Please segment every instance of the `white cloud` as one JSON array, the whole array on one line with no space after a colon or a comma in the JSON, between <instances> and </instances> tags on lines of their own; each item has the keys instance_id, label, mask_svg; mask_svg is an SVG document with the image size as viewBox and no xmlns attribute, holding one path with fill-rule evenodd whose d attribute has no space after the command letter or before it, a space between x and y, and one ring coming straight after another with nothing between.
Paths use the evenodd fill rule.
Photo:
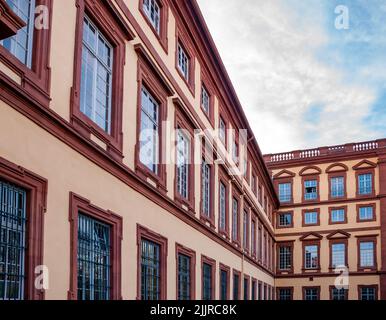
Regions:
<instances>
[{"instance_id":1,"label":"white cloud","mask_svg":"<svg viewBox=\"0 0 386 320\"><path fill-rule=\"evenodd\" d=\"M375 138L376 133L372 131L363 124L363 120L370 112L370 106L376 98L375 93L368 87L343 83L344 74L334 69L317 58L318 49L328 43L328 36L322 28L324 19L318 6L306 9L304 3L295 8L283 0L198 0L213 37L226 66L239 97L262 150L266 153L286 151L291 149L306 148ZM316 105L322 106L316 120L306 124L304 119L312 120L311 108Z\"/></svg>"}]
</instances>

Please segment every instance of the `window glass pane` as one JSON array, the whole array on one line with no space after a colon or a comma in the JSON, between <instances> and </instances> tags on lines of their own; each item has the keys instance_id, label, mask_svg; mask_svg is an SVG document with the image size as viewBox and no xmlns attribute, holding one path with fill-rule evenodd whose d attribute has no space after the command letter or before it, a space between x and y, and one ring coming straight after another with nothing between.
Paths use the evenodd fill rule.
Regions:
<instances>
[{"instance_id":1,"label":"window glass pane","mask_svg":"<svg viewBox=\"0 0 386 320\"><path fill-rule=\"evenodd\" d=\"M292 255L290 246L280 246L279 249L279 269L282 270L286 270L291 269Z\"/></svg>"},{"instance_id":2,"label":"window glass pane","mask_svg":"<svg viewBox=\"0 0 386 320\"><path fill-rule=\"evenodd\" d=\"M189 58L181 44L179 42L178 47L178 65L179 69L186 80L189 80Z\"/></svg>"},{"instance_id":3,"label":"window glass pane","mask_svg":"<svg viewBox=\"0 0 386 320\"><path fill-rule=\"evenodd\" d=\"M158 34L160 33L160 28L161 10L159 4L157 0L144 0L143 3L143 7L144 11L150 22Z\"/></svg>"},{"instance_id":4,"label":"window glass pane","mask_svg":"<svg viewBox=\"0 0 386 320\"><path fill-rule=\"evenodd\" d=\"M235 199L233 199L232 214L232 240L238 240L238 201Z\"/></svg>"},{"instance_id":5,"label":"window glass pane","mask_svg":"<svg viewBox=\"0 0 386 320\"><path fill-rule=\"evenodd\" d=\"M335 210L331 210L331 222L344 222L345 220L345 210L343 209L333 209Z\"/></svg>"},{"instance_id":6,"label":"window glass pane","mask_svg":"<svg viewBox=\"0 0 386 320\"><path fill-rule=\"evenodd\" d=\"M111 124L111 112L112 68L112 56L113 50L111 45L105 40L103 36L87 17L85 17L83 29L83 40L82 57L80 99L80 111L94 122L102 129L110 134Z\"/></svg>"},{"instance_id":7,"label":"window glass pane","mask_svg":"<svg viewBox=\"0 0 386 320\"><path fill-rule=\"evenodd\" d=\"M347 290L348 289L341 289L333 288L332 291L332 300L347 300L348 295Z\"/></svg>"},{"instance_id":8,"label":"window glass pane","mask_svg":"<svg viewBox=\"0 0 386 320\"><path fill-rule=\"evenodd\" d=\"M376 300L376 289L372 287L362 287L361 290L361 294L360 299L363 300L368 301L372 301Z\"/></svg>"},{"instance_id":9,"label":"window glass pane","mask_svg":"<svg viewBox=\"0 0 386 320\"><path fill-rule=\"evenodd\" d=\"M227 300L228 290L228 285L227 278L228 280L228 275L227 271L223 270L221 270L220 277L221 277L220 282L220 300Z\"/></svg>"},{"instance_id":10,"label":"window glass pane","mask_svg":"<svg viewBox=\"0 0 386 320\"><path fill-rule=\"evenodd\" d=\"M211 192L210 188L211 180L210 182L211 176L211 169L209 164L204 160L203 159L202 166L202 170L201 177L202 181L201 185L202 197L202 212L206 217L210 218L210 192Z\"/></svg>"},{"instance_id":11,"label":"window glass pane","mask_svg":"<svg viewBox=\"0 0 386 320\"><path fill-rule=\"evenodd\" d=\"M336 267L345 266L346 264L346 248L345 244L341 243L339 244L334 244L331 246L332 254L332 267Z\"/></svg>"},{"instance_id":12,"label":"window glass pane","mask_svg":"<svg viewBox=\"0 0 386 320\"><path fill-rule=\"evenodd\" d=\"M373 267L374 265L374 242L360 242L360 266L363 267Z\"/></svg>"},{"instance_id":13,"label":"window glass pane","mask_svg":"<svg viewBox=\"0 0 386 320\"><path fill-rule=\"evenodd\" d=\"M190 150L190 141L188 137L184 134L182 130L179 129L177 139L177 188L178 192L183 198L188 199L189 197L189 172Z\"/></svg>"},{"instance_id":14,"label":"window glass pane","mask_svg":"<svg viewBox=\"0 0 386 320\"><path fill-rule=\"evenodd\" d=\"M279 215L279 226L282 227L291 226L292 224L292 214L288 213L284 213Z\"/></svg>"},{"instance_id":15,"label":"window glass pane","mask_svg":"<svg viewBox=\"0 0 386 320\"><path fill-rule=\"evenodd\" d=\"M344 178L342 177L333 177L335 178L331 178L330 183L331 181L331 196L334 198L343 197L344 195Z\"/></svg>"},{"instance_id":16,"label":"window glass pane","mask_svg":"<svg viewBox=\"0 0 386 320\"><path fill-rule=\"evenodd\" d=\"M292 197L291 190L291 183L285 183L283 184L279 184L279 198L280 202L290 202Z\"/></svg>"},{"instance_id":17,"label":"window glass pane","mask_svg":"<svg viewBox=\"0 0 386 320\"><path fill-rule=\"evenodd\" d=\"M208 264L204 263L203 266L203 278L202 280L203 300L212 300L212 266Z\"/></svg>"},{"instance_id":18,"label":"window glass pane","mask_svg":"<svg viewBox=\"0 0 386 320\"><path fill-rule=\"evenodd\" d=\"M308 246L305 246L305 268L308 269L314 269L318 267L318 246L316 245L312 245Z\"/></svg>"},{"instance_id":19,"label":"window glass pane","mask_svg":"<svg viewBox=\"0 0 386 320\"><path fill-rule=\"evenodd\" d=\"M78 215L78 251L77 255L78 263L78 300L108 300L110 296L111 251L110 242L110 226L109 226L82 214Z\"/></svg>"},{"instance_id":20,"label":"window glass pane","mask_svg":"<svg viewBox=\"0 0 386 320\"><path fill-rule=\"evenodd\" d=\"M359 216L360 220L373 220L374 216L373 207L371 206L367 207L360 207L359 210Z\"/></svg>"},{"instance_id":21,"label":"window glass pane","mask_svg":"<svg viewBox=\"0 0 386 320\"><path fill-rule=\"evenodd\" d=\"M225 185L221 182L220 183L220 188L219 192L220 200L220 229L225 231L226 227L226 189Z\"/></svg>"},{"instance_id":22,"label":"window glass pane","mask_svg":"<svg viewBox=\"0 0 386 320\"><path fill-rule=\"evenodd\" d=\"M28 67L31 68L32 62L33 37L34 27L34 22L35 0L6 0L7 3L11 8L26 24L26 26L19 30L16 35L6 39L0 41L0 44L5 48L19 60Z\"/></svg>"},{"instance_id":23,"label":"window glass pane","mask_svg":"<svg viewBox=\"0 0 386 320\"><path fill-rule=\"evenodd\" d=\"M158 175L159 141L159 105L147 90L143 86L141 97L141 121L140 144L140 159L141 163L145 165L149 170Z\"/></svg>"},{"instance_id":24,"label":"window glass pane","mask_svg":"<svg viewBox=\"0 0 386 320\"><path fill-rule=\"evenodd\" d=\"M150 241L142 239L141 246L141 300L159 300L161 296L161 285L160 254L160 245Z\"/></svg>"},{"instance_id":25,"label":"window glass pane","mask_svg":"<svg viewBox=\"0 0 386 320\"><path fill-rule=\"evenodd\" d=\"M181 300L191 300L191 269L190 271L191 265L191 258L185 255L179 253L178 258L178 299Z\"/></svg>"},{"instance_id":26,"label":"window glass pane","mask_svg":"<svg viewBox=\"0 0 386 320\"><path fill-rule=\"evenodd\" d=\"M210 97L205 87L203 86L202 85L201 100L201 105L206 114L209 115L210 111Z\"/></svg>"},{"instance_id":27,"label":"window glass pane","mask_svg":"<svg viewBox=\"0 0 386 320\"><path fill-rule=\"evenodd\" d=\"M238 300L239 298L239 292L240 280L239 275L235 275L237 274L233 275L233 300Z\"/></svg>"},{"instance_id":28,"label":"window glass pane","mask_svg":"<svg viewBox=\"0 0 386 320\"><path fill-rule=\"evenodd\" d=\"M279 289L279 295L278 299L281 301L285 301L292 300L292 298L291 289Z\"/></svg>"},{"instance_id":29,"label":"window glass pane","mask_svg":"<svg viewBox=\"0 0 386 320\"><path fill-rule=\"evenodd\" d=\"M219 137L221 141L225 144L226 140L226 126L224 121L220 116L219 127Z\"/></svg>"},{"instance_id":30,"label":"window glass pane","mask_svg":"<svg viewBox=\"0 0 386 320\"><path fill-rule=\"evenodd\" d=\"M26 192L22 189L16 186L0 180L0 300L19 300L24 299L25 265L26 237L26 230L27 226L26 213Z\"/></svg>"},{"instance_id":31,"label":"window glass pane","mask_svg":"<svg viewBox=\"0 0 386 320\"><path fill-rule=\"evenodd\" d=\"M359 190L359 194L362 195L371 194L372 192L372 174L363 174L358 176Z\"/></svg>"},{"instance_id":32,"label":"window glass pane","mask_svg":"<svg viewBox=\"0 0 386 320\"><path fill-rule=\"evenodd\" d=\"M249 284L247 279L244 279L244 300L248 300L248 295L249 287L248 283Z\"/></svg>"},{"instance_id":33,"label":"window glass pane","mask_svg":"<svg viewBox=\"0 0 386 320\"><path fill-rule=\"evenodd\" d=\"M318 212L305 212L304 218L305 220L305 224L317 224L318 222Z\"/></svg>"},{"instance_id":34,"label":"window glass pane","mask_svg":"<svg viewBox=\"0 0 386 320\"><path fill-rule=\"evenodd\" d=\"M310 301L315 300L319 300L319 292L317 288L308 288L306 289L305 290L305 300L309 300Z\"/></svg>"},{"instance_id":35,"label":"window glass pane","mask_svg":"<svg viewBox=\"0 0 386 320\"><path fill-rule=\"evenodd\" d=\"M317 199L317 180L308 180L304 182L305 193L304 194L305 200L313 200Z\"/></svg>"}]
</instances>

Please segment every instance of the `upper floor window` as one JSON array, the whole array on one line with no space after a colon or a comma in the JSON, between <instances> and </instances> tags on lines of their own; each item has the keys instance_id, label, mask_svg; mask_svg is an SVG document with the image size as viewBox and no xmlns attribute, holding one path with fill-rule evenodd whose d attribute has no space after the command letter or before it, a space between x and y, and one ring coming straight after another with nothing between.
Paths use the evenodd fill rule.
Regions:
<instances>
[{"instance_id":1,"label":"upper floor window","mask_svg":"<svg viewBox=\"0 0 386 320\"><path fill-rule=\"evenodd\" d=\"M161 8L157 0L143 0L143 9L151 24L154 28L156 30L157 34L160 34L160 30L161 12Z\"/></svg>"},{"instance_id":2,"label":"upper floor window","mask_svg":"<svg viewBox=\"0 0 386 320\"><path fill-rule=\"evenodd\" d=\"M77 256L78 272L78 300L106 300L110 299L111 259L111 254L110 250L111 246L110 241L111 227L82 214L78 215L78 252Z\"/></svg>"},{"instance_id":3,"label":"upper floor window","mask_svg":"<svg viewBox=\"0 0 386 320\"><path fill-rule=\"evenodd\" d=\"M232 240L234 241L238 241L238 237L239 233L238 228L239 228L238 223L239 225L239 214L238 209L239 211L238 200L234 198L233 197L232 212Z\"/></svg>"},{"instance_id":4,"label":"upper floor window","mask_svg":"<svg viewBox=\"0 0 386 320\"><path fill-rule=\"evenodd\" d=\"M344 177L334 177L330 179L331 187L331 191L330 189L331 195L331 197L334 198L344 197L345 192L344 187Z\"/></svg>"},{"instance_id":5,"label":"upper floor window","mask_svg":"<svg viewBox=\"0 0 386 320\"><path fill-rule=\"evenodd\" d=\"M26 26L19 30L16 35L0 41L0 44L19 60L29 68L31 68L32 64L33 37L34 29L35 0L5 0L10 7L26 24Z\"/></svg>"},{"instance_id":6,"label":"upper floor window","mask_svg":"<svg viewBox=\"0 0 386 320\"><path fill-rule=\"evenodd\" d=\"M109 42L104 37L95 25L90 21L88 17L85 17L84 21L81 77L80 98L80 111L84 114L106 132L110 134L111 126L111 112L112 90L112 77L113 55L113 49Z\"/></svg>"},{"instance_id":7,"label":"upper floor window","mask_svg":"<svg viewBox=\"0 0 386 320\"><path fill-rule=\"evenodd\" d=\"M215 297L212 296L212 287L213 283L212 274L212 265L205 263L203 263L202 276L202 284L203 296L203 300L211 300Z\"/></svg>"},{"instance_id":8,"label":"upper floor window","mask_svg":"<svg viewBox=\"0 0 386 320\"><path fill-rule=\"evenodd\" d=\"M377 300L376 299L377 295L376 288L372 286L373 287L361 287L360 290L360 297L359 295L360 300L371 301Z\"/></svg>"},{"instance_id":9,"label":"upper floor window","mask_svg":"<svg viewBox=\"0 0 386 320\"><path fill-rule=\"evenodd\" d=\"M204 85L203 85L201 89L201 106L205 113L208 115L210 114L210 96L207 90Z\"/></svg>"},{"instance_id":10,"label":"upper floor window","mask_svg":"<svg viewBox=\"0 0 386 320\"><path fill-rule=\"evenodd\" d=\"M304 248L304 249L305 269L317 269L319 265L319 249L317 245L306 245Z\"/></svg>"},{"instance_id":11,"label":"upper floor window","mask_svg":"<svg viewBox=\"0 0 386 320\"><path fill-rule=\"evenodd\" d=\"M367 174L362 174L358 175L359 195L365 195L372 194L373 190L372 189L372 181L373 177L371 173Z\"/></svg>"},{"instance_id":12,"label":"upper floor window","mask_svg":"<svg viewBox=\"0 0 386 320\"><path fill-rule=\"evenodd\" d=\"M255 174L253 172L251 179L251 188L254 194L256 195L257 190L256 185L256 181L257 179Z\"/></svg>"},{"instance_id":13,"label":"upper floor window","mask_svg":"<svg viewBox=\"0 0 386 320\"><path fill-rule=\"evenodd\" d=\"M359 220L362 221L369 221L374 220L374 207L372 206L363 206L359 207Z\"/></svg>"},{"instance_id":14,"label":"upper floor window","mask_svg":"<svg viewBox=\"0 0 386 320\"><path fill-rule=\"evenodd\" d=\"M222 117L220 117L219 122L219 138L224 145L225 145L226 141L226 124Z\"/></svg>"},{"instance_id":15,"label":"upper floor window","mask_svg":"<svg viewBox=\"0 0 386 320\"><path fill-rule=\"evenodd\" d=\"M232 140L232 159L236 164L238 161L239 150L238 146L235 135Z\"/></svg>"},{"instance_id":16,"label":"upper floor window","mask_svg":"<svg viewBox=\"0 0 386 320\"><path fill-rule=\"evenodd\" d=\"M335 243L331 245L331 251L332 267L334 268L344 266L346 266L346 245L343 243Z\"/></svg>"},{"instance_id":17,"label":"upper floor window","mask_svg":"<svg viewBox=\"0 0 386 320\"><path fill-rule=\"evenodd\" d=\"M158 174L159 141L159 106L155 99L151 95L146 89L147 88L142 87L141 106L141 129L140 136L141 134L140 143L140 159L143 164L151 171L156 174Z\"/></svg>"},{"instance_id":18,"label":"upper floor window","mask_svg":"<svg viewBox=\"0 0 386 320\"><path fill-rule=\"evenodd\" d=\"M20 300L24 299L25 279L26 273L25 269L26 247L27 218L26 215L26 192L14 185L6 183L0 180L0 230L1 234L0 243L0 300Z\"/></svg>"},{"instance_id":19,"label":"upper floor window","mask_svg":"<svg viewBox=\"0 0 386 320\"><path fill-rule=\"evenodd\" d=\"M345 222L346 218L346 216L345 209L332 209L330 215L331 215L330 220L331 218L331 223L340 223Z\"/></svg>"},{"instance_id":20,"label":"upper floor window","mask_svg":"<svg viewBox=\"0 0 386 320\"><path fill-rule=\"evenodd\" d=\"M319 215L317 211L308 211L304 213L304 225L317 225L319 220L318 214Z\"/></svg>"},{"instance_id":21,"label":"upper floor window","mask_svg":"<svg viewBox=\"0 0 386 320\"><path fill-rule=\"evenodd\" d=\"M292 250L291 246L287 245L280 245L279 248L279 262L278 269L281 270L288 270L292 268Z\"/></svg>"},{"instance_id":22,"label":"upper floor window","mask_svg":"<svg viewBox=\"0 0 386 320\"><path fill-rule=\"evenodd\" d=\"M292 197L291 183L282 183L280 184L279 185L279 199L281 203L290 202Z\"/></svg>"},{"instance_id":23,"label":"upper floor window","mask_svg":"<svg viewBox=\"0 0 386 320\"><path fill-rule=\"evenodd\" d=\"M252 219L251 226L251 251L252 255L256 256L256 222L253 220Z\"/></svg>"},{"instance_id":24,"label":"upper floor window","mask_svg":"<svg viewBox=\"0 0 386 320\"><path fill-rule=\"evenodd\" d=\"M259 183L258 190L258 200L261 205L262 203L262 198L263 190L262 192L262 187Z\"/></svg>"},{"instance_id":25,"label":"upper floor window","mask_svg":"<svg viewBox=\"0 0 386 320\"><path fill-rule=\"evenodd\" d=\"M226 192L227 194L227 189L223 182L220 182L219 193L219 216L220 214L219 221L219 226L220 230L225 230L226 228L226 212L227 200Z\"/></svg>"},{"instance_id":26,"label":"upper floor window","mask_svg":"<svg viewBox=\"0 0 386 320\"><path fill-rule=\"evenodd\" d=\"M178 67L184 78L188 81L189 81L189 65L190 59L187 53L181 43L178 43Z\"/></svg>"},{"instance_id":27,"label":"upper floor window","mask_svg":"<svg viewBox=\"0 0 386 320\"><path fill-rule=\"evenodd\" d=\"M161 249L160 245L151 241L142 238L141 247L141 300L159 300L161 297L161 280L160 276L161 272L160 270L161 262Z\"/></svg>"},{"instance_id":28,"label":"upper floor window","mask_svg":"<svg viewBox=\"0 0 386 320\"><path fill-rule=\"evenodd\" d=\"M293 223L292 219L292 213L279 213L278 218L278 227L291 227Z\"/></svg>"},{"instance_id":29,"label":"upper floor window","mask_svg":"<svg viewBox=\"0 0 386 320\"><path fill-rule=\"evenodd\" d=\"M359 244L359 250L360 258L359 256L360 261L359 266L362 268L371 268L375 266L375 245L373 241L361 241Z\"/></svg>"},{"instance_id":30,"label":"upper floor window","mask_svg":"<svg viewBox=\"0 0 386 320\"><path fill-rule=\"evenodd\" d=\"M210 191L211 177L211 169L209 164L204 160L203 159L202 166L202 213L208 218L210 218L210 213L211 215L210 208L210 196L211 189Z\"/></svg>"},{"instance_id":31,"label":"upper floor window","mask_svg":"<svg viewBox=\"0 0 386 320\"><path fill-rule=\"evenodd\" d=\"M317 188L318 184L317 180L306 180L304 183L304 199L307 200L316 200L317 198L317 192L318 192Z\"/></svg>"},{"instance_id":32,"label":"upper floor window","mask_svg":"<svg viewBox=\"0 0 386 320\"><path fill-rule=\"evenodd\" d=\"M177 190L180 196L186 199L190 198L189 197L189 172L190 150L190 139L179 129L177 136Z\"/></svg>"},{"instance_id":33,"label":"upper floor window","mask_svg":"<svg viewBox=\"0 0 386 320\"><path fill-rule=\"evenodd\" d=\"M244 211L243 228L243 247L246 249L248 249L248 232L249 216L247 211L245 209Z\"/></svg>"},{"instance_id":34,"label":"upper floor window","mask_svg":"<svg viewBox=\"0 0 386 320\"><path fill-rule=\"evenodd\" d=\"M178 254L178 300L190 300L192 299L191 294L191 285L192 287L191 278L191 272L192 274L191 265L191 257L188 256L183 254Z\"/></svg>"}]
</instances>

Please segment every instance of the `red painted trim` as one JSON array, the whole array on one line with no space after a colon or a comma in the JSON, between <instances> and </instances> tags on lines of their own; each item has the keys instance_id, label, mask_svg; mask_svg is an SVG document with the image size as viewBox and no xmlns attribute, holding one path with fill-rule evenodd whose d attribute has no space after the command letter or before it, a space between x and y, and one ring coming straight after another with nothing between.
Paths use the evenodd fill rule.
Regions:
<instances>
[{"instance_id":1,"label":"red painted trim","mask_svg":"<svg viewBox=\"0 0 386 320\"><path fill-rule=\"evenodd\" d=\"M307 166L301 169L299 173L299 176L315 176L322 173L322 171L319 167L314 165L309 165L311 166ZM305 172L309 170L313 171L317 171L316 172L306 173Z\"/></svg>"},{"instance_id":2,"label":"red painted trim","mask_svg":"<svg viewBox=\"0 0 386 320\"><path fill-rule=\"evenodd\" d=\"M26 26L26 23L13 11L5 0L0 0L0 40L2 40L12 36L16 35L18 31L19 30Z\"/></svg>"},{"instance_id":3,"label":"red painted trim","mask_svg":"<svg viewBox=\"0 0 386 320\"><path fill-rule=\"evenodd\" d=\"M180 254L184 255L190 258L190 287L191 291L190 294L191 300L195 300L196 298L196 253L195 251L177 243L176 242L175 248L176 246L176 300L178 300L179 285L178 268L178 258Z\"/></svg>"},{"instance_id":4,"label":"red painted trim","mask_svg":"<svg viewBox=\"0 0 386 320\"><path fill-rule=\"evenodd\" d=\"M334 163L330 165L329 165L325 171L327 173L332 173L345 172L349 171L349 170L348 166L343 163Z\"/></svg>"},{"instance_id":5,"label":"red painted trim","mask_svg":"<svg viewBox=\"0 0 386 320\"><path fill-rule=\"evenodd\" d=\"M142 238L160 245L160 300L167 300L167 268L168 246L168 239L164 237L159 234L154 232L143 226L137 224L137 300L141 300L141 289L142 285L141 276L141 244Z\"/></svg>"},{"instance_id":6,"label":"red painted trim","mask_svg":"<svg viewBox=\"0 0 386 320\"><path fill-rule=\"evenodd\" d=\"M26 207L27 219L27 236L26 243L27 245L25 257L25 299L30 300L42 300L46 297L44 289L35 289L35 268L39 266L43 265L44 243L44 216L46 212L47 204L47 197L48 181L34 173L26 169L8 161L0 156L0 179L18 186L26 191L27 195Z\"/></svg>"},{"instance_id":7,"label":"red painted trim","mask_svg":"<svg viewBox=\"0 0 386 320\"><path fill-rule=\"evenodd\" d=\"M77 288L78 276L77 270L78 229L78 217L80 212L97 220L107 224L111 227L111 289L110 296L112 300L122 300L121 281L121 247L123 232L122 228L123 218L108 210L104 210L94 205L88 200L74 193L70 193L69 216L71 234L70 251L70 288L68 292L68 300L76 300L78 287Z\"/></svg>"}]
</instances>

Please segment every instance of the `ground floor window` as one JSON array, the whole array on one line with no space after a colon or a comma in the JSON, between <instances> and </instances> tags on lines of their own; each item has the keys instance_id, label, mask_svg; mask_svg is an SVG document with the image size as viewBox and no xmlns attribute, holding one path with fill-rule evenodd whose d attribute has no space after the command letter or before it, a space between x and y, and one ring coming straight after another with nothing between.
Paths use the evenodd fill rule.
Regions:
<instances>
[{"instance_id":1,"label":"ground floor window","mask_svg":"<svg viewBox=\"0 0 386 320\"><path fill-rule=\"evenodd\" d=\"M161 275L160 268L160 245L151 241L142 238L141 247L141 300L159 300L161 293L160 279Z\"/></svg>"},{"instance_id":2,"label":"ground floor window","mask_svg":"<svg viewBox=\"0 0 386 320\"><path fill-rule=\"evenodd\" d=\"M319 288L304 288L304 300L312 301L319 300Z\"/></svg>"},{"instance_id":3,"label":"ground floor window","mask_svg":"<svg viewBox=\"0 0 386 320\"><path fill-rule=\"evenodd\" d=\"M377 289L373 286L368 286L370 287L362 286L364 287L360 287L359 293L360 297L359 295L360 300L370 301L377 300Z\"/></svg>"},{"instance_id":4,"label":"ground floor window","mask_svg":"<svg viewBox=\"0 0 386 320\"><path fill-rule=\"evenodd\" d=\"M334 300L348 300L348 290L343 288L342 289L334 288L336 287L332 288L331 289L331 299Z\"/></svg>"},{"instance_id":5,"label":"ground floor window","mask_svg":"<svg viewBox=\"0 0 386 320\"><path fill-rule=\"evenodd\" d=\"M279 288L278 291L278 300L285 301L292 300L292 289L288 288Z\"/></svg>"}]
</instances>

